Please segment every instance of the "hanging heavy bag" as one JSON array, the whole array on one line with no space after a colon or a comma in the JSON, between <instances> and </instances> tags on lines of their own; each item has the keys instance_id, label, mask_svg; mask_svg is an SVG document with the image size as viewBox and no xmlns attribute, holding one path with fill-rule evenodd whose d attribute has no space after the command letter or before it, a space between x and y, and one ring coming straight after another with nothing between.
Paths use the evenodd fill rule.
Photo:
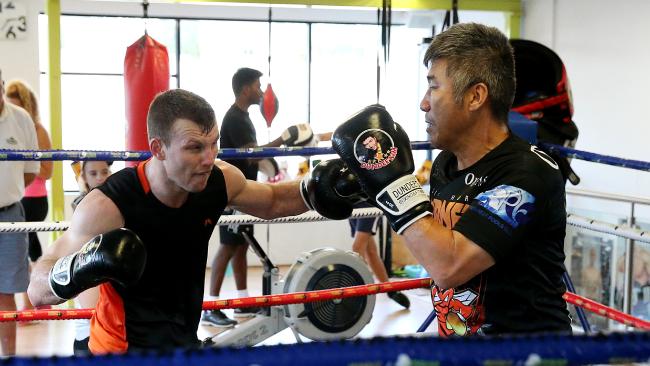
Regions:
<instances>
[{"instance_id":1,"label":"hanging heavy bag","mask_svg":"<svg viewBox=\"0 0 650 366\"><path fill-rule=\"evenodd\" d=\"M125 109L127 121L126 132L126 150L149 150L147 132L147 115L150 104L158 93L168 90L170 77L168 53L166 47L146 34L127 48L124 63L125 103Z\"/></svg>"}]
</instances>

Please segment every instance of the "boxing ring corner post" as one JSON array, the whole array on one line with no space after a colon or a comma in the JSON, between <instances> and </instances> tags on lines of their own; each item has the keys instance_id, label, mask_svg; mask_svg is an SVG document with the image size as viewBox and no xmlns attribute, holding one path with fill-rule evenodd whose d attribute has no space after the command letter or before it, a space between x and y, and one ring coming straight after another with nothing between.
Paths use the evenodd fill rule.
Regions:
<instances>
[{"instance_id":1,"label":"boxing ring corner post","mask_svg":"<svg viewBox=\"0 0 650 366\"><path fill-rule=\"evenodd\" d=\"M505 27L506 29L506 33L510 39L515 39L520 38L521 28L521 9L518 11L513 11L505 13L505 19L506 23Z\"/></svg>"},{"instance_id":2,"label":"boxing ring corner post","mask_svg":"<svg viewBox=\"0 0 650 366\"><path fill-rule=\"evenodd\" d=\"M60 38L61 30L60 21L61 9L60 0L46 0L46 11L48 19L48 56L49 66L48 70L49 76L50 114L50 130L53 149L62 149L62 108L61 103L62 99L61 94L61 43ZM54 162L54 168L51 181L51 198L52 220L57 221L64 220L64 200L63 179L62 162ZM52 241L60 236L61 232L52 232Z\"/></svg>"}]
</instances>

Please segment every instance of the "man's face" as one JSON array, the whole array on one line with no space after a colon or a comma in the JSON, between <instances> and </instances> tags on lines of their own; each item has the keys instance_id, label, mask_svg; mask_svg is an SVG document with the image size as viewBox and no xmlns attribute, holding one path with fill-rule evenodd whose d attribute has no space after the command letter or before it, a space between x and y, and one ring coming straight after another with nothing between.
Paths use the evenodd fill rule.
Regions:
<instances>
[{"instance_id":1,"label":"man's face","mask_svg":"<svg viewBox=\"0 0 650 366\"><path fill-rule=\"evenodd\" d=\"M447 62L444 60L437 60L431 64L427 74L428 86L427 90L420 104L420 108L425 114L425 121L427 125L427 132L434 148L449 150L456 146L458 140L462 138L464 131L469 128L466 114L463 108L463 102L459 103L455 103L453 92L453 84L451 79L447 75Z\"/></svg>"},{"instance_id":2,"label":"man's face","mask_svg":"<svg viewBox=\"0 0 650 366\"><path fill-rule=\"evenodd\" d=\"M261 88L261 83L259 79L257 79L257 80L248 86L249 90L249 103L252 104L260 104L263 94L263 92Z\"/></svg>"},{"instance_id":3,"label":"man's face","mask_svg":"<svg viewBox=\"0 0 650 366\"><path fill-rule=\"evenodd\" d=\"M205 188L218 152L218 131L216 124L206 135L199 126L191 120L179 119L174 124L169 144L162 144L165 155L163 162L168 178L178 187L187 192L200 192Z\"/></svg>"},{"instance_id":4,"label":"man's face","mask_svg":"<svg viewBox=\"0 0 650 366\"><path fill-rule=\"evenodd\" d=\"M370 136L363 141L363 143L364 147L371 150L377 150L377 141L374 137Z\"/></svg>"}]
</instances>

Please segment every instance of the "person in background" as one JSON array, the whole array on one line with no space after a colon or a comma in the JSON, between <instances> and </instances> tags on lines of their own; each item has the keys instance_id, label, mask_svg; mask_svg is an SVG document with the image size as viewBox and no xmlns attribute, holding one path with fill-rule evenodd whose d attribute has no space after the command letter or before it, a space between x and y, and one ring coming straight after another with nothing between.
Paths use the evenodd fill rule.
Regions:
<instances>
[{"instance_id":1,"label":"person in background","mask_svg":"<svg viewBox=\"0 0 650 366\"><path fill-rule=\"evenodd\" d=\"M389 277L387 271L377 249L377 244L374 239L380 217L371 218L349 219L349 222L353 239L352 250L362 256L377 278L379 282L389 282ZM386 293L390 298L406 309L410 308L410 301L408 297L399 291ZM370 203L364 202L360 202L353 207L358 208L373 207Z\"/></svg>"},{"instance_id":2,"label":"person in background","mask_svg":"<svg viewBox=\"0 0 650 366\"><path fill-rule=\"evenodd\" d=\"M74 161L72 165L80 190L80 195L74 199L71 205L74 211L81 201L91 190L100 185L112 174L111 169L112 161Z\"/></svg>"},{"instance_id":3,"label":"person in background","mask_svg":"<svg viewBox=\"0 0 650 366\"><path fill-rule=\"evenodd\" d=\"M52 148L49 134L41 123L37 98L35 94L32 90L25 82L18 80L12 80L7 83L5 90L7 101L17 106L22 108L28 112L34 124L36 131L39 150L48 150ZM43 221L46 217L49 210L47 193L45 182L51 178L53 165L53 161L40 161L40 171L34 180L25 190L25 194L21 202L25 211L25 220L29 222ZM36 232L32 232L28 233L29 241L28 253L31 263L35 262L42 254L42 247ZM33 308L26 293L22 293L23 310L29 310ZM21 324L29 324L25 322Z\"/></svg>"},{"instance_id":4,"label":"person in background","mask_svg":"<svg viewBox=\"0 0 650 366\"><path fill-rule=\"evenodd\" d=\"M24 233L5 233L0 236L0 311L16 311L15 294L26 291L29 284L28 234ZM14 161L0 163L0 222L24 222L26 217L20 201L23 197L25 188L33 181L39 172L40 166L39 161ZM5 101L5 90L0 69L0 149L38 150L38 143L35 125L28 113L23 109ZM16 352L16 322L0 322L0 356L13 356Z\"/></svg>"},{"instance_id":5,"label":"person in background","mask_svg":"<svg viewBox=\"0 0 650 366\"><path fill-rule=\"evenodd\" d=\"M262 75L260 71L249 68L239 68L232 77L232 87L235 98L235 102L225 114L221 125L220 148L245 148L258 147L256 131L248 112L249 106L259 104L263 95L260 79ZM242 234L244 232L253 235L253 225L238 225L235 230L223 226L219 226L220 246L212 262L209 295L210 300L218 299L228 263L232 260L232 264L238 297L248 297L247 284L247 261L246 254L249 246ZM278 138L260 147L301 146L311 145L317 142L309 124L304 123L288 127ZM238 322L229 318L221 310L210 310L203 313L201 322L205 325L219 327L232 327ZM246 179L257 180L259 165L259 159L229 159L225 161L233 165L243 173ZM235 317L250 317L255 315L259 308L249 308L235 309ZM227 209L223 214L234 214L233 210Z\"/></svg>"}]
</instances>

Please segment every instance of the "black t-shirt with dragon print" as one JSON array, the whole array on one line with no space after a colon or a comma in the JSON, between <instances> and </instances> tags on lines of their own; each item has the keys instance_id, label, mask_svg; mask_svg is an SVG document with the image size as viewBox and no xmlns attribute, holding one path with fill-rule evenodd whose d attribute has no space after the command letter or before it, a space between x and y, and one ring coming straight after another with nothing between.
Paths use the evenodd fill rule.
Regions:
<instances>
[{"instance_id":1,"label":"black t-shirt with dragon print","mask_svg":"<svg viewBox=\"0 0 650 366\"><path fill-rule=\"evenodd\" d=\"M430 195L434 209L434 218L441 224L462 234L482 248L494 258L495 264L463 285L450 289L442 289L432 284L432 299L437 315L440 336L461 336L475 334L495 334L552 331L570 331L570 320L565 302L562 297L566 289L562 279L564 271L564 243L566 220L565 193L564 181L554 161L536 147L511 134L505 141L470 167L459 171L455 156L446 150L440 153L433 164L430 182Z\"/></svg>"}]
</instances>

